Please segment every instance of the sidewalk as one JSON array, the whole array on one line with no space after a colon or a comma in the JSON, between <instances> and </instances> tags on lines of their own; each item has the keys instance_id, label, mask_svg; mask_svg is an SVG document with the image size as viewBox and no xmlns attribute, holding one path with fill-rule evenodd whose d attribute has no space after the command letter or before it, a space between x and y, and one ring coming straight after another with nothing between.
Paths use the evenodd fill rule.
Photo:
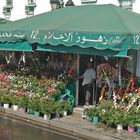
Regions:
<instances>
[{"instance_id":1,"label":"sidewalk","mask_svg":"<svg viewBox=\"0 0 140 140\"><path fill-rule=\"evenodd\" d=\"M35 117L35 116L24 113L18 111L14 111L11 109L5 109L7 110L1 109L0 114L1 115L5 115L10 117L16 119L28 122L43 127L69 135L76 137L82 140L84 139L85 140L140 140L140 135L135 134L137 133L131 134L124 130L120 132L119 133L116 129L105 127L107 126L100 126L102 125L96 126L92 125L92 123L91 123L86 120L79 118L74 115L70 115L66 117L58 119L46 120L40 117Z\"/></svg>"}]
</instances>

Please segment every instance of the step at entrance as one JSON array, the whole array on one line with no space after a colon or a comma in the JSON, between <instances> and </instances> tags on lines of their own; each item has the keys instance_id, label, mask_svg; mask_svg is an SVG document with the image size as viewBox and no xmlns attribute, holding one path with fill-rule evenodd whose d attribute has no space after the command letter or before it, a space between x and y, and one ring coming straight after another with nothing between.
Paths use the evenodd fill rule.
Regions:
<instances>
[{"instance_id":1,"label":"step at entrance","mask_svg":"<svg viewBox=\"0 0 140 140\"><path fill-rule=\"evenodd\" d=\"M83 107L79 106L81 107L75 107L73 110L73 114L72 115L78 118L82 118L83 111Z\"/></svg>"}]
</instances>

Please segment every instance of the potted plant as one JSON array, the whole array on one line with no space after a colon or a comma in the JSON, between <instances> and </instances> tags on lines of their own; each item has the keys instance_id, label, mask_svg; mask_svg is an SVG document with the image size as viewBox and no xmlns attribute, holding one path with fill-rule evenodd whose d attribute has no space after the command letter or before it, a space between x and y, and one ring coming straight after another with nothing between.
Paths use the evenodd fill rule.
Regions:
<instances>
[{"instance_id":1,"label":"potted plant","mask_svg":"<svg viewBox=\"0 0 140 140\"><path fill-rule=\"evenodd\" d=\"M19 103L18 97L19 96L14 93L13 93L9 95L11 104L12 104L13 110L17 111L19 107L18 106L18 101Z\"/></svg>"},{"instance_id":2,"label":"potted plant","mask_svg":"<svg viewBox=\"0 0 140 140\"><path fill-rule=\"evenodd\" d=\"M126 113L127 117L126 115L126 124L128 127L128 131L129 133L133 133L135 130L135 125L137 120L136 115L134 111L134 109L132 109Z\"/></svg>"},{"instance_id":3,"label":"potted plant","mask_svg":"<svg viewBox=\"0 0 140 140\"><path fill-rule=\"evenodd\" d=\"M54 110L53 109L54 104L54 100L48 99L50 100L42 99L40 103L41 112L44 114L44 119L49 120L51 119L51 114L52 114Z\"/></svg>"},{"instance_id":4,"label":"potted plant","mask_svg":"<svg viewBox=\"0 0 140 140\"><path fill-rule=\"evenodd\" d=\"M32 97L30 97L28 103L27 107L28 105L28 113L30 114L34 114L35 116L39 116L40 115L39 110L40 112L40 99L36 96Z\"/></svg>"},{"instance_id":5,"label":"potted plant","mask_svg":"<svg viewBox=\"0 0 140 140\"><path fill-rule=\"evenodd\" d=\"M3 94L1 90L0 93L0 107L2 107L3 102L2 100L3 96L2 98Z\"/></svg>"},{"instance_id":6,"label":"potted plant","mask_svg":"<svg viewBox=\"0 0 140 140\"><path fill-rule=\"evenodd\" d=\"M3 103L3 107L6 109L8 109L10 105L9 106L10 102L10 96L8 91L4 91L0 94L2 94L1 99L1 100Z\"/></svg>"},{"instance_id":7,"label":"potted plant","mask_svg":"<svg viewBox=\"0 0 140 140\"><path fill-rule=\"evenodd\" d=\"M99 116L100 116L100 120L103 124L104 123L108 125L111 125L113 120L111 120L113 119L109 116L112 115L114 110L113 106L112 101L107 100L103 99L100 101L100 105L99 103L98 107L100 111Z\"/></svg>"},{"instance_id":8,"label":"potted plant","mask_svg":"<svg viewBox=\"0 0 140 140\"><path fill-rule=\"evenodd\" d=\"M106 109L103 116L101 116L101 119L104 118L104 122L108 125L106 126L110 126L110 127L114 126L114 119L115 115L114 117L115 109L113 108L109 108L107 111Z\"/></svg>"},{"instance_id":9,"label":"potted plant","mask_svg":"<svg viewBox=\"0 0 140 140\"><path fill-rule=\"evenodd\" d=\"M65 101L62 101L62 104L63 116L67 116L67 114L70 109L70 104L67 100L63 100Z\"/></svg>"},{"instance_id":10,"label":"potted plant","mask_svg":"<svg viewBox=\"0 0 140 140\"><path fill-rule=\"evenodd\" d=\"M60 118L60 113L61 115L63 110L62 107L62 102L60 101L55 101L53 107L53 111L55 114L55 118Z\"/></svg>"},{"instance_id":11,"label":"potted plant","mask_svg":"<svg viewBox=\"0 0 140 140\"><path fill-rule=\"evenodd\" d=\"M87 111L87 115L90 119L91 121L92 119L93 124L97 125L99 121L99 115L100 117L99 113L100 115L100 111L98 107L91 107L93 108L89 108Z\"/></svg>"},{"instance_id":12,"label":"potted plant","mask_svg":"<svg viewBox=\"0 0 140 140\"><path fill-rule=\"evenodd\" d=\"M19 95L18 98L19 103L18 101L19 109L19 111L24 112L25 112L27 107L28 101L28 97L25 95Z\"/></svg>"},{"instance_id":13,"label":"potted plant","mask_svg":"<svg viewBox=\"0 0 140 140\"><path fill-rule=\"evenodd\" d=\"M113 121L114 119L114 123L116 126L117 130L123 130L123 126L127 123L125 121L127 120L125 119L126 117L125 113L117 109L114 109L114 113L112 115Z\"/></svg>"}]
</instances>

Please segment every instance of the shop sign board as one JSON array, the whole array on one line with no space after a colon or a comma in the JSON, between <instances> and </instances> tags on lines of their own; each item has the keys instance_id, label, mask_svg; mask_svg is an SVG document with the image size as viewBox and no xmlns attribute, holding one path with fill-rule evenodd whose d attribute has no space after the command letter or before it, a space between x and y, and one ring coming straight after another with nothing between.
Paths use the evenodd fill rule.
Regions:
<instances>
[{"instance_id":1,"label":"shop sign board","mask_svg":"<svg viewBox=\"0 0 140 140\"><path fill-rule=\"evenodd\" d=\"M81 0L81 3L84 4L88 4L97 3L97 0Z\"/></svg>"}]
</instances>

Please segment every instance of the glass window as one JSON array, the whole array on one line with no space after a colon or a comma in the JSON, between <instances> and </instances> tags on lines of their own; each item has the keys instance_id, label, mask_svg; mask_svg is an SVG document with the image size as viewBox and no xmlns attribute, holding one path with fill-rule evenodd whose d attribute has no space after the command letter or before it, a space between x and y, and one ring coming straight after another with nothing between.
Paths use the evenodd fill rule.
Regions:
<instances>
[{"instance_id":1,"label":"glass window","mask_svg":"<svg viewBox=\"0 0 140 140\"><path fill-rule=\"evenodd\" d=\"M6 5L13 5L13 0L6 0Z\"/></svg>"},{"instance_id":2,"label":"glass window","mask_svg":"<svg viewBox=\"0 0 140 140\"><path fill-rule=\"evenodd\" d=\"M35 2L35 0L28 0L28 4L36 3Z\"/></svg>"}]
</instances>

